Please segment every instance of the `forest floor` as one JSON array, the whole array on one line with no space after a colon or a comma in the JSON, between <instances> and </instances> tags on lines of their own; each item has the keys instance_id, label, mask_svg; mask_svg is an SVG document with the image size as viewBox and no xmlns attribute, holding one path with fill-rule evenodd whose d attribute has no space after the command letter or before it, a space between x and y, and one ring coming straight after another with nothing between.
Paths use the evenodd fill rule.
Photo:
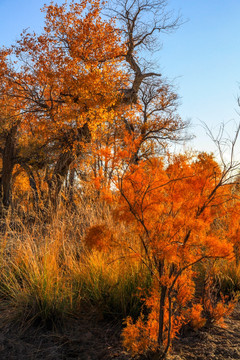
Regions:
<instances>
[{"instance_id":1,"label":"forest floor","mask_svg":"<svg viewBox=\"0 0 240 360\"><path fill-rule=\"evenodd\" d=\"M38 327L31 326L27 330L23 323L22 329L15 325L6 325L4 318L7 315L2 312L0 316L0 360L90 360L129 360L130 358L121 346L120 337L121 328L118 322L94 321L93 319L71 320L62 331L45 330ZM226 320L226 328L215 326L197 331L188 332L185 336L175 340L172 351L168 360L221 360L240 359L240 305L234 312L230 318Z\"/></svg>"}]
</instances>

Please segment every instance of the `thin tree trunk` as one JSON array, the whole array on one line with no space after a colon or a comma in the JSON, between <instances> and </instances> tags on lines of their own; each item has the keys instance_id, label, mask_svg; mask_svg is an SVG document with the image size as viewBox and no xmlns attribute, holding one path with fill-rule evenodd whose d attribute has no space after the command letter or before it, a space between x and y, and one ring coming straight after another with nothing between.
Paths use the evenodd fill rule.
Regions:
<instances>
[{"instance_id":1,"label":"thin tree trunk","mask_svg":"<svg viewBox=\"0 0 240 360\"><path fill-rule=\"evenodd\" d=\"M75 174L75 168L71 168L69 172L69 180L68 191L68 195L70 207L74 210L76 209L76 205L74 201L74 190Z\"/></svg>"},{"instance_id":2,"label":"thin tree trunk","mask_svg":"<svg viewBox=\"0 0 240 360\"><path fill-rule=\"evenodd\" d=\"M29 179L29 183L33 193L33 205L35 210L38 210L39 196L38 192L35 178L33 172L29 166L25 164L21 164L22 168L26 171L27 174Z\"/></svg>"},{"instance_id":3,"label":"thin tree trunk","mask_svg":"<svg viewBox=\"0 0 240 360\"><path fill-rule=\"evenodd\" d=\"M168 303L169 307L168 312L168 334L166 347L163 354L162 358L164 359L165 358L167 354L171 344L171 340L172 324L172 299L171 294L172 293L168 292Z\"/></svg>"},{"instance_id":4,"label":"thin tree trunk","mask_svg":"<svg viewBox=\"0 0 240 360\"><path fill-rule=\"evenodd\" d=\"M74 159L73 155L71 151L67 151L62 153L61 153L58 159L53 172L52 178L49 182L49 190L51 202L54 208L56 209L58 202L59 193L60 193L64 179L66 178L69 168L70 164L72 163Z\"/></svg>"},{"instance_id":5,"label":"thin tree trunk","mask_svg":"<svg viewBox=\"0 0 240 360\"><path fill-rule=\"evenodd\" d=\"M165 306L166 300L167 288L166 286L162 286L161 289L160 303L159 314L159 325L158 338L158 342L160 349L162 348L163 344L163 340L164 324L164 320Z\"/></svg>"}]
</instances>

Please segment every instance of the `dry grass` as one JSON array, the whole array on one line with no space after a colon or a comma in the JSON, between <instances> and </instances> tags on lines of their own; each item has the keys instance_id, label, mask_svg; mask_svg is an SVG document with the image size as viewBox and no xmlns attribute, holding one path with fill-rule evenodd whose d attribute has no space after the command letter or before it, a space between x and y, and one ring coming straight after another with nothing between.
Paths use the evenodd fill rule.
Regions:
<instances>
[{"instance_id":1,"label":"dry grass","mask_svg":"<svg viewBox=\"0 0 240 360\"><path fill-rule=\"evenodd\" d=\"M140 288L148 289L152 278L140 262L132 261L128 251L124 246L118 246L125 243L124 237L130 237L125 228L115 225L108 207L93 205L93 202L85 202L74 214L69 212L62 206L54 216L50 215L43 221L40 217L35 217L31 224L16 217L13 222L12 217L8 217L6 227L0 238L0 264L1 268L0 281L0 296L1 308L9 310L8 321L17 321L26 326L36 322L48 326L58 326L63 323L65 318L71 316L80 316L86 305L101 316L114 316L122 318L128 315L138 316L141 306ZM84 241L87 229L99 223L105 223L109 229L114 229L115 237L119 239L118 244L103 251L86 248Z\"/></svg>"}]
</instances>

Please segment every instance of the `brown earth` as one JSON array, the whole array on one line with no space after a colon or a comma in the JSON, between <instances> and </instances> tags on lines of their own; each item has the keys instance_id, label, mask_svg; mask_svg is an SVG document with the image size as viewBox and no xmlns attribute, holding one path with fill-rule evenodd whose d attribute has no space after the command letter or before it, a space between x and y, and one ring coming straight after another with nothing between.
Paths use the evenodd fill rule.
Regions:
<instances>
[{"instance_id":1,"label":"brown earth","mask_svg":"<svg viewBox=\"0 0 240 360\"><path fill-rule=\"evenodd\" d=\"M1 318L2 322L0 326L0 360L90 360L129 360L130 357L121 346L120 338L121 328L118 322L93 321L93 319L71 320L62 331L49 331L32 326L26 330L24 323L22 327L4 324L4 317L2 313ZM168 360L221 360L240 359L240 307L238 307L230 318L225 320L227 327L223 328L216 326L209 328L205 328L197 332L188 330L188 333L174 341L172 352Z\"/></svg>"},{"instance_id":2,"label":"brown earth","mask_svg":"<svg viewBox=\"0 0 240 360\"><path fill-rule=\"evenodd\" d=\"M233 313L232 316L225 320L226 327L224 328L215 325L209 328L204 328L197 332L192 332L185 335L187 336L177 339L174 343L174 352L179 356L171 358L175 360L227 360L236 359L240 360L240 306L238 306Z\"/></svg>"}]
</instances>

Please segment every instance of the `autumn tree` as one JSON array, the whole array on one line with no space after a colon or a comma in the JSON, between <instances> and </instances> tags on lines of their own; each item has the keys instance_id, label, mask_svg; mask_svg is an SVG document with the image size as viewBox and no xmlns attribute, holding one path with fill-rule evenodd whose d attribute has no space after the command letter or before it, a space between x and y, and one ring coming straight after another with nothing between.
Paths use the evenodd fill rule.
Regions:
<instances>
[{"instance_id":1,"label":"autumn tree","mask_svg":"<svg viewBox=\"0 0 240 360\"><path fill-rule=\"evenodd\" d=\"M24 32L18 43L13 49L19 70L8 70L4 73L5 77L17 90L14 94L15 99L21 100L25 109L24 126L29 135L41 139L42 147L49 151L49 143L54 153L54 165L52 173L52 178L48 180L57 196L71 163L83 150L85 144L90 142L92 134L97 125L113 118L114 114L112 109L118 95L118 89L122 87L124 80L122 72L117 65L121 59L123 47L119 39L118 32L114 29L112 21L103 21L100 17L100 7L98 1L92 2L84 1L79 4L73 2L59 6L53 4L45 8L46 18L44 33L40 36ZM1 92L6 96L14 96L5 86Z\"/></svg>"},{"instance_id":2,"label":"autumn tree","mask_svg":"<svg viewBox=\"0 0 240 360\"><path fill-rule=\"evenodd\" d=\"M39 139L32 139L25 126L26 118L28 116L28 112L26 108L26 104L19 95L19 87L17 83L13 83L9 77L9 75L16 76L13 65L7 58L12 52L9 50L2 50L0 54L1 63L0 84L0 117L1 121L0 126L0 142L1 164L1 189L0 193L1 203L1 216L4 216L10 205L11 201L12 187L17 176L23 171L27 173L29 178L29 188L32 188L35 198L37 197L36 183L34 177L31 167L36 165L41 167L41 163L43 163L42 143L39 142Z\"/></svg>"},{"instance_id":3,"label":"autumn tree","mask_svg":"<svg viewBox=\"0 0 240 360\"><path fill-rule=\"evenodd\" d=\"M85 150L89 152L88 144L92 144L97 133L110 134L114 133L114 138L126 139L126 130L130 141L134 140L138 145L130 161L134 161L151 147L149 141L163 139L168 140L177 139L186 125L181 119L172 113L176 103L176 95L164 81L156 80L161 78L161 74L148 70L145 64L138 59L142 49L153 49L156 45L156 34L160 32L170 32L179 26L179 18L173 19L166 10L166 2L162 0L152 3L146 1L134 2L122 1L111 13L112 18L105 20L101 17L101 11L105 13L107 7L98 1L90 2L86 0L79 3L72 2L68 4L47 6L42 10L46 12L44 32L40 35L24 32L12 50L17 62L16 70L5 72L5 78L17 88L14 98L22 101L25 110L24 123L24 131L38 139L38 150L45 149L50 155L48 178L49 191L55 204L62 185L68 174L71 164L79 158L83 159ZM126 142L121 140L107 150L112 153L113 148L128 146ZM4 89L5 96L9 95L8 89Z\"/></svg>"},{"instance_id":4,"label":"autumn tree","mask_svg":"<svg viewBox=\"0 0 240 360\"><path fill-rule=\"evenodd\" d=\"M239 215L239 200L233 195L232 190L233 171L237 165L230 163L228 167L222 169L210 154L202 153L196 156L179 155L172 158L167 162L160 158L153 158L130 166L128 170L119 176L118 186L120 193L119 219L135 224L135 232L142 246L142 251L129 248L149 269L153 276L154 282L152 294L145 302L150 312L146 319L143 314L134 325L131 319L127 319L127 325L123 333L125 346L134 353L159 352L159 358L165 358L171 344L172 339L184 323L188 322L192 318L200 324L204 322L200 300L194 297L195 285L193 278L196 264L201 263L209 259L230 259L234 257L234 248L236 240L231 237L229 231Z\"/></svg>"}]
</instances>

